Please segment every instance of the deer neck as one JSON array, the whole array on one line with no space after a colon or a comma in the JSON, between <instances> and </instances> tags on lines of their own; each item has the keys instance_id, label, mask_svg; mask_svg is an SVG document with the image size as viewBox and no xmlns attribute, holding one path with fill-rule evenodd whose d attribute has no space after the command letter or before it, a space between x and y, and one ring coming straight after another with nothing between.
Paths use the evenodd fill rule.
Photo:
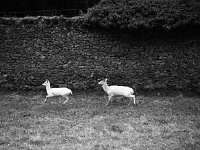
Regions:
<instances>
[{"instance_id":1,"label":"deer neck","mask_svg":"<svg viewBox=\"0 0 200 150\"><path fill-rule=\"evenodd\" d=\"M108 92L109 88L110 87L106 84L103 84L102 86L104 91L107 92Z\"/></svg>"},{"instance_id":2,"label":"deer neck","mask_svg":"<svg viewBox=\"0 0 200 150\"><path fill-rule=\"evenodd\" d=\"M49 83L46 87L46 88L47 94L48 92L51 88Z\"/></svg>"}]
</instances>

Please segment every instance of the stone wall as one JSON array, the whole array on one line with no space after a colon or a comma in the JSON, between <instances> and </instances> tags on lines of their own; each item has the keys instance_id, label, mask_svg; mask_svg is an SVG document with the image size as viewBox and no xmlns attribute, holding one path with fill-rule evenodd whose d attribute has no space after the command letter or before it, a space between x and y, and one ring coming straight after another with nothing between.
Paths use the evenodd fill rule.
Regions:
<instances>
[{"instance_id":1,"label":"stone wall","mask_svg":"<svg viewBox=\"0 0 200 150\"><path fill-rule=\"evenodd\" d=\"M164 31L158 32L154 34L149 31L136 31L130 33L126 31L112 31L94 28L90 29L79 26L69 21L64 23L27 23L0 24L0 87L3 89L14 89L31 90L40 89L45 79L49 79L54 87L65 85L73 89L90 89L99 88L97 81L107 76L109 84L127 85L139 89L181 89L199 87L200 61L200 34L196 32L187 30L170 32Z\"/></svg>"}]
</instances>

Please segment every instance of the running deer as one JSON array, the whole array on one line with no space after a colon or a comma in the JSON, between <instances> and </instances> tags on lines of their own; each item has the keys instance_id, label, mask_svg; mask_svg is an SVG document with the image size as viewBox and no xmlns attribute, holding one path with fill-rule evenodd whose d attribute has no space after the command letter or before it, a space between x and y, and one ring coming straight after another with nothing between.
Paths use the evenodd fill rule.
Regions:
<instances>
[{"instance_id":1,"label":"running deer","mask_svg":"<svg viewBox=\"0 0 200 150\"><path fill-rule=\"evenodd\" d=\"M72 91L69 89L65 87L59 88L52 88L51 89L49 80L47 80L41 85L46 86L46 89L47 95L44 101L44 103L45 103L48 97L61 96L67 99L63 102L65 104L68 100L69 99L68 95L72 94Z\"/></svg>"},{"instance_id":2,"label":"running deer","mask_svg":"<svg viewBox=\"0 0 200 150\"><path fill-rule=\"evenodd\" d=\"M108 101L105 106L109 105L108 104L111 100L113 96L118 95L126 97L128 97L130 100L128 105L130 105L131 101L132 98L134 102L134 104L136 104L135 99L134 90L132 88L125 86L118 86L116 85L108 86L107 81L107 79L103 79L105 80L101 80L98 84L102 85L103 89L108 95Z\"/></svg>"}]
</instances>

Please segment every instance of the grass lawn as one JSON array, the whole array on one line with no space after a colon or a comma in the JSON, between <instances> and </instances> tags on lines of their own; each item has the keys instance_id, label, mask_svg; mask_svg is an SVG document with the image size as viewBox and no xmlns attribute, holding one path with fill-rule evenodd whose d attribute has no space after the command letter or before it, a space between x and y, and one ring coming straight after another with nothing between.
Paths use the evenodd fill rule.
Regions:
<instances>
[{"instance_id":1,"label":"grass lawn","mask_svg":"<svg viewBox=\"0 0 200 150\"><path fill-rule=\"evenodd\" d=\"M128 100L122 98L121 100L117 98L115 102L109 103L108 107L104 107L107 101L107 95L103 92L75 92L66 104L63 104L64 99L59 100L58 97L49 98L45 104L43 103L46 93L20 92L6 92L0 94L0 150L116 150L200 150L200 98L183 96L178 94L173 96L167 95L148 94L136 96L137 105L132 104L127 107Z\"/></svg>"}]
</instances>

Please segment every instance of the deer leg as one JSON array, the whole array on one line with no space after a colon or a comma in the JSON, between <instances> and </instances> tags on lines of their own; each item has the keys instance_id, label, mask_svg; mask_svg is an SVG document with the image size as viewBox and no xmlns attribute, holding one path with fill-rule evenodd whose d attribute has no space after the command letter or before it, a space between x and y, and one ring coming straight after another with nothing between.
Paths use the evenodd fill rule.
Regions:
<instances>
[{"instance_id":1,"label":"deer leg","mask_svg":"<svg viewBox=\"0 0 200 150\"><path fill-rule=\"evenodd\" d=\"M48 95L47 95L44 101L44 103L45 103L48 97L52 97Z\"/></svg>"},{"instance_id":2,"label":"deer leg","mask_svg":"<svg viewBox=\"0 0 200 150\"><path fill-rule=\"evenodd\" d=\"M67 99L62 103L65 104L68 100L69 99L68 96L63 96Z\"/></svg>"},{"instance_id":3,"label":"deer leg","mask_svg":"<svg viewBox=\"0 0 200 150\"><path fill-rule=\"evenodd\" d=\"M135 105L135 95L130 95L129 97L129 101L130 100L128 105L130 105L132 98Z\"/></svg>"},{"instance_id":4,"label":"deer leg","mask_svg":"<svg viewBox=\"0 0 200 150\"><path fill-rule=\"evenodd\" d=\"M51 95L47 95L44 101L44 103L45 103L48 97L54 97Z\"/></svg>"},{"instance_id":5,"label":"deer leg","mask_svg":"<svg viewBox=\"0 0 200 150\"><path fill-rule=\"evenodd\" d=\"M133 95L133 99L135 105L136 104L135 95Z\"/></svg>"},{"instance_id":6,"label":"deer leg","mask_svg":"<svg viewBox=\"0 0 200 150\"><path fill-rule=\"evenodd\" d=\"M47 99L47 95L46 97L43 103L45 103Z\"/></svg>"},{"instance_id":7,"label":"deer leg","mask_svg":"<svg viewBox=\"0 0 200 150\"><path fill-rule=\"evenodd\" d=\"M111 100L112 98L112 96L108 96L108 101L105 106L106 107Z\"/></svg>"}]
</instances>

